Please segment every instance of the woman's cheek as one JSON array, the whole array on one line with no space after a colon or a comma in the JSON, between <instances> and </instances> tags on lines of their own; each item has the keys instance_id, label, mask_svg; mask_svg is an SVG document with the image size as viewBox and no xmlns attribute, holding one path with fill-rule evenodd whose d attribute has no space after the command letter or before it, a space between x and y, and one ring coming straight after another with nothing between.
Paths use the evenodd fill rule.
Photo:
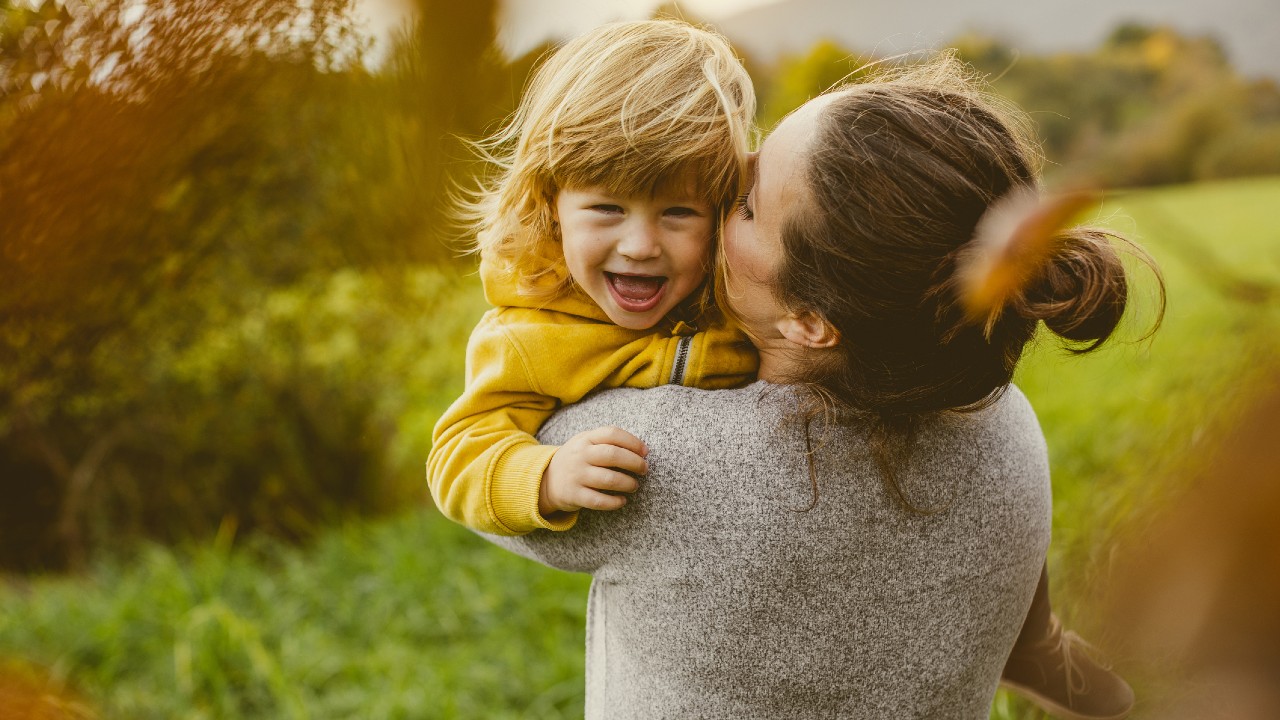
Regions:
<instances>
[{"instance_id":1,"label":"woman's cheek","mask_svg":"<svg viewBox=\"0 0 1280 720\"><path fill-rule=\"evenodd\" d=\"M722 244L726 264L732 266L739 262L738 253L738 248L740 244L740 234L743 230L741 221L735 212L727 219L723 233Z\"/></svg>"},{"instance_id":2,"label":"woman's cheek","mask_svg":"<svg viewBox=\"0 0 1280 720\"><path fill-rule=\"evenodd\" d=\"M732 237L726 237L726 261L732 274L740 276L751 276L755 274L757 262L751 251L752 245L749 230L746 223L739 223L739 227Z\"/></svg>"}]
</instances>

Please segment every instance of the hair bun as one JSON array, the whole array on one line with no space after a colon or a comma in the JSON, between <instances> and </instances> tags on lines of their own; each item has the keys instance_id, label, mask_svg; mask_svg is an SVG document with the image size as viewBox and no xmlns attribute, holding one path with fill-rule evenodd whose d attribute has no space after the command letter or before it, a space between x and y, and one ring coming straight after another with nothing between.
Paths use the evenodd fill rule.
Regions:
<instances>
[{"instance_id":1,"label":"hair bun","mask_svg":"<svg viewBox=\"0 0 1280 720\"><path fill-rule=\"evenodd\" d=\"M973 238L961 251L957 259L956 277L960 299L968 322L982 324L984 335L988 337L1006 308L1023 304L1017 301L1029 292L1034 284L1042 280L1046 267L1062 248L1065 229L1080 211L1098 202L1100 194L1094 191L1081 191L1045 197L1035 186L1022 185L1014 188L991 204L977 224Z\"/></svg>"},{"instance_id":2,"label":"hair bun","mask_svg":"<svg viewBox=\"0 0 1280 720\"><path fill-rule=\"evenodd\" d=\"M1043 268L1038 281L1029 286L1021 296L1012 299L1012 305L1022 317L1043 321L1050 330L1071 342L1092 343L1087 350L1097 347L1113 333L1122 318L1127 304L1128 282L1120 256L1106 231L1092 228L1073 228L1062 233L1055 240L1049 263Z\"/></svg>"}]
</instances>

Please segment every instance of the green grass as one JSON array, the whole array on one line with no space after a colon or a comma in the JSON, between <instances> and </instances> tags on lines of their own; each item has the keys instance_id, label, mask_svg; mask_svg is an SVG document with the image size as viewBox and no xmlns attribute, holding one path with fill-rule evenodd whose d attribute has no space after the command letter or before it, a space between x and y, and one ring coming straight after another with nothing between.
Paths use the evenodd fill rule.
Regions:
<instances>
[{"instance_id":1,"label":"green grass","mask_svg":"<svg viewBox=\"0 0 1280 720\"><path fill-rule=\"evenodd\" d=\"M1045 339L1026 358L1016 378L1036 409L1049 444L1054 486L1054 538L1050 550L1050 574L1056 609L1075 628L1104 648L1110 641L1098 613L1110 579L1111 563L1127 534L1141 530L1174 498L1260 387L1280 379L1280 226L1274 221L1274 208L1280 205L1280 178L1264 178L1132 192L1107 201L1098 219L1141 243L1158 262L1166 282L1168 305L1162 328L1147 341L1135 341L1149 327L1154 300L1154 280L1143 268L1136 271L1135 310L1122 329L1120 342L1085 357L1073 357ZM1158 694L1168 679L1156 677L1135 658L1112 654L1141 694ZM1048 717L1002 694L992 717L1026 719ZM1269 302L1257 302L1239 288L1253 283L1277 288Z\"/></svg>"},{"instance_id":2,"label":"green grass","mask_svg":"<svg viewBox=\"0 0 1280 720\"><path fill-rule=\"evenodd\" d=\"M1166 501L1185 476L1186 465L1203 453L1280 363L1280 227L1275 224L1271 211L1280 201L1280 178L1153 190L1125 195L1104 208L1101 217L1145 246L1159 263L1167 286L1168 304L1163 326L1148 341L1135 340L1148 328L1155 303L1152 276L1143 268L1136 270L1135 307L1115 344L1085 357L1073 357L1044 338L1024 362L1016 379L1035 405L1050 446L1055 492L1055 536L1053 557L1064 573L1088 584L1092 571L1104 570L1109 534L1148 515L1147 508ZM1244 301L1219 288L1211 269L1215 264L1235 280L1272 284L1278 293L1269 303Z\"/></svg>"},{"instance_id":3,"label":"green grass","mask_svg":"<svg viewBox=\"0 0 1280 720\"><path fill-rule=\"evenodd\" d=\"M427 509L394 520L335 528L310 547L292 548L261 540L172 549L150 546L125 556L97 561L87 577L17 580L0 589L0 675L15 662L27 663L97 707L104 718L554 718L581 717L586 579L544 569L492 548ZM1178 493L1187 471L1280 359L1280 307L1233 299L1207 267L1244 280L1280 283L1280 234L1270 210L1280 205L1280 178L1127 193L1103 211L1109 223L1142 241L1161 263L1168 284L1169 308L1164 327L1150 342L1118 344L1089 357L1071 358L1046 341L1027 361L1017 379L1036 406L1049 441L1054 470L1055 538L1050 557L1057 609L1096 641L1092 600L1108 582L1110 558L1123 530L1144 524ZM991 716L1004 720L1042 717L1025 703L1001 693ZM1140 307L1151 288L1145 279L1138 291Z\"/></svg>"},{"instance_id":4,"label":"green grass","mask_svg":"<svg viewBox=\"0 0 1280 720\"><path fill-rule=\"evenodd\" d=\"M126 560L100 562L84 580L43 579L0 594L0 635L3 649L49 669L57 682L70 684L111 718L555 718L580 716L584 636L583 611L587 578L549 571L495 549L425 510L388 522L335 529L306 550L259 542L227 552L221 545L176 551L153 546Z\"/></svg>"}]
</instances>

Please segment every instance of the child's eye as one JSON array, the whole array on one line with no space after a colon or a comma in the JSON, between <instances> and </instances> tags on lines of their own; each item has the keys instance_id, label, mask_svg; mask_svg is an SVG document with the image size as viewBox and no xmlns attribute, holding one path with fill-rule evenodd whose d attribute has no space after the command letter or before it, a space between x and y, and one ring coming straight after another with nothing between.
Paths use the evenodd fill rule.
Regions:
<instances>
[{"instance_id":1,"label":"child's eye","mask_svg":"<svg viewBox=\"0 0 1280 720\"><path fill-rule=\"evenodd\" d=\"M754 214L749 207L748 203L749 197L749 193L744 193L737 197L736 205L738 214L745 220L751 220L754 218Z\"/></svg>"},{"instance_id":2,"label":"child's eye","mask_svg":"<svg viewBox=\"0 0 1280 720\"><path fill-rule=\"evenodd\" d=\"M666 215L682 218L689 217L700 217L701 213L694 208L684 207L673 207L667 209L665 212Z\"/></svg>"},{"instance_id":3,"label":"child's eye","mask_svg":"<svg viewBox=\"0 0 1280 720\"><path fill-rule=\"evenodd\" d=\"M610 214L618 214L623 212L621 206L613 204L597 204L591 206L590 209L600 212Z\"/></svg>"}]
</instances>

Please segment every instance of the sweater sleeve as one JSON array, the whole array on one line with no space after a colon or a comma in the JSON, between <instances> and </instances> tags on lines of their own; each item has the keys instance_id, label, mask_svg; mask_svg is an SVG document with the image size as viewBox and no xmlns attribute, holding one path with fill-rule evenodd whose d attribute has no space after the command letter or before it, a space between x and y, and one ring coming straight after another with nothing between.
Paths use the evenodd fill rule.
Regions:
<instances>
[{"instance_id":1,"label":"sweater sleeve","mask_svg":"<svg viewBox=\"0 0 1280 720\"><path fill-rule=\"evenodd\" d=\"M616 547L616 542L602 542L600 532L583 533L576 528L568 532L560 533L536 531L517 536L502 536L483 533L477 533L482 538L513 553L551 568L569 572L593 573L599 569L607 552Z\"/></svg>"},{"instance_id":2,"label":"sweater sleeve","mask_svg":"<svg viewBox=\"0 0 1280 720\"><path fill-rule=\"evenodd\" d=\"M540 445L532 435L561 404L558 398L540 392L518 345L509 336L494 310L486 315L469 338L465 392L441 416L433 432L432 447L427 462L427 479L434 501L446 516L473 529L503 535L523 533L539 527L560 530L569 528L576 520L576 514L560 514L548 519L537 510L541 477L557 446Z\"/></svg>"}]
</instances>

